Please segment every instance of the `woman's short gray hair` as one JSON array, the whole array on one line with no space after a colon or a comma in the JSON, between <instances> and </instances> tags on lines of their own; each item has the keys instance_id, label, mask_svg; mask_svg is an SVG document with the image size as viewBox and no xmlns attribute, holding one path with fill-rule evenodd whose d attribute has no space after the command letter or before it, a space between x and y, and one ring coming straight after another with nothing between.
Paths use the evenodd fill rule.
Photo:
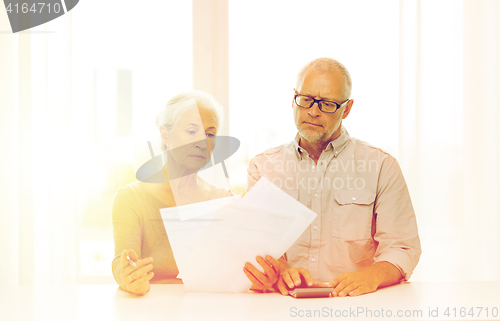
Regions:
<instances>
[{"instance_id":1,"label":"woman's short gray hair","mask_svg":"<svg viewBox=\"0 0 500 321\"><path fill-rule=\"evenodd\" d=\"M197 106L212 111L215 117L217 130L222 122L223 113L222 106L218 103L217 103L213 97L206 93L201 91L188 91L186 92L180 93L171 98L167 103L158 113L155 118L156 125L159 130L163 127L169 133L184 114ZM193 100L196 101L196 105L189 103L185 103L189 100ZM166 147L162 142L161 147L162 151L166 151Z\"/></svg>"}]
</instances>

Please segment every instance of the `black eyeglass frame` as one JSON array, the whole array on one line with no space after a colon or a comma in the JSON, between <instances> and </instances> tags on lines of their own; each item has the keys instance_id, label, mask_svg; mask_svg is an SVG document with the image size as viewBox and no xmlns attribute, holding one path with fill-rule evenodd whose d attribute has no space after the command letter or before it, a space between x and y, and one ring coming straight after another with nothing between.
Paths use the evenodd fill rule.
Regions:
<instances>
[{"instance_id":1,"label":"black eyeglass frame","mask_svg":"<svg viewBox=\"0 0 500 321\"><path fill-rule=\"evenodd\" d=\"M316 102L318 105L318 107L322 112L332 114L336 112L339 108L343 107L350 99L348 99L342 103L340 104L337 103L333 101L321 99L316 99L313 97L306 95L300 94L295 90L294 89L295 94L294 97L294 101L297 106L308 109L311 108ZM301 96L306 97L312 99L312 102L309 107L306 107L298 104L297 99L296 101L297 96ZM323 110L322 106L322 102L326 102L335 104L337 106L336 107L335 111L331 112Z\"/></svg>"}]
</instances>

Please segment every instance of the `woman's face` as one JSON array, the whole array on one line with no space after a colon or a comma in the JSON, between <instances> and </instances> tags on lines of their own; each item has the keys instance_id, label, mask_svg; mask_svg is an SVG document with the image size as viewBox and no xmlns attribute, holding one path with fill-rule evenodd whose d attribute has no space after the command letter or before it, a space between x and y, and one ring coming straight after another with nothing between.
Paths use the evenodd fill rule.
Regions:
<instances>
[{"instance_id":1,"label":"woman's face","mask_svg":"<svg viewBox=\"0 0 500 321\"><path fill-rule=\"evenodd\" d=\"M192 172L197 171L202 168L210 161L211 155L215 142L215 137L217 132L216 125L216 118L213 112L208 109L201 107L195 107L185 113L174 127L169 133L162 133L162 137L170 155L174 159L178 166L182 167Z\"/></svg>"}]
</instances>

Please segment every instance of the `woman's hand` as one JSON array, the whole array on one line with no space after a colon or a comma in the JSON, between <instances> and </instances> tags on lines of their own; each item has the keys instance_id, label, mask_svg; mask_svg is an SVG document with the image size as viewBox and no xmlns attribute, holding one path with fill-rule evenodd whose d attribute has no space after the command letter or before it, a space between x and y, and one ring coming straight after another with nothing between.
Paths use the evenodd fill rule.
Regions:
<instances>
[{"instance_id":1,"label":"woman's hand","mask_svg":"<svg viewBox=\"0 0 500 321\"><path fill-rule=\"evenodd\" d=\"M152 271L153 267L152 263L154 258L150 257L140 260L134 250L123 250L120 257L121 267L121 271L120 276L125 290L137 295L145 295L150 289L150 285L149 281L154 275ZM129 256L131 260L135 262L136 266L132 266L127 260L127 256Z\"/></svg>"}]
</instances>

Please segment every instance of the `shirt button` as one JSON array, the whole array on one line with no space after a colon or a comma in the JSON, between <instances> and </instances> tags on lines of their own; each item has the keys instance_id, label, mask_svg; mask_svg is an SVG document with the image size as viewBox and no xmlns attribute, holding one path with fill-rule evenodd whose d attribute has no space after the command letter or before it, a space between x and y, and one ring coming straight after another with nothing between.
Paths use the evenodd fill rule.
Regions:
<instances>
[{"instance_id":1,"label":"shirt button","mask_svg":"<svg viewBox=\"0 0 500 321\"><path fill-rule=\"evenodd\" d=\"M315 196L313 197L318 198L319 195L317 193L313 195Z\"/></svg>"},{"instance_id":2,"label":"shirt button","mask_svg":"<svg viewBox=\"0 0 500 321\"><path fill-rule=\"evenodd\" d=\"M315 231L316 230L319 228L316 226L313 227Z\"/></svg>"},{"instance_id":3,"label":"shirt button","mask_svg":"<svg viewBox=\"0 0 500 321\"><path fill-rule=\"evenodd\" d=\"M315 169L315 166L313 164L312 169Z\"/></svg>"},{"instance_id":4,"label":"shirt button","mask_svg":"<svg viewBox=\"0 0 500 321\"><path fill-rule=\"evenodd\" d=\"M352 200L355 201L356 199L356 197L352 197Z\"/></svg>"},{"instance_id":5,"label":"shirt button","mask_svg":"<svg viewBox=\"0 0 500 321\"><path fill-rule=\"evenodd\" d=\"M315 262L316 261L314 257L310 259L312 260L310 261Z\"/></svg>"}]
</instances>

